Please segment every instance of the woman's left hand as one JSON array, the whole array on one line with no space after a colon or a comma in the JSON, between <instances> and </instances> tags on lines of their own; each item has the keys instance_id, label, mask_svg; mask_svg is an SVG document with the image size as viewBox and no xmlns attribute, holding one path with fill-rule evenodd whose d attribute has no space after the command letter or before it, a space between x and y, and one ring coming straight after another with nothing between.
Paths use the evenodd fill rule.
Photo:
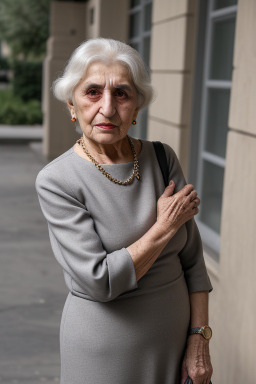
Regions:
<instances>
[{"instance_id":1,"label":"woman's left hand","mask_svg":"<svg viewBox=\"0 0 256 384\"><path fill-rule=\"evenodd\" d=\"M209 350L209 341L205 340L201 335L193 335L188 337L187 346L182 366L181 380L181 384L185 384L184 383L188 375L192 380L194 384L209 384L210 382L213 370L212 367Z\"/></svg>"}]
</instances>

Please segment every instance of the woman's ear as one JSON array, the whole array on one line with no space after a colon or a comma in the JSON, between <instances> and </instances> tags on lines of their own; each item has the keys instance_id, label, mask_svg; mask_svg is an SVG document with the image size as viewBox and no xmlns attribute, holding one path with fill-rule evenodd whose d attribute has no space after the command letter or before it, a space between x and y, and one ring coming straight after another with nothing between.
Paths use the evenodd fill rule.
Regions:
<instances>
[{"instance_id":1,"label":"woman's ear","mask_svg":"<svg viewBox=\"0 0 256 384\"><path fill-rule=\"evenodd\" d=\"M70 112L72 118L76 118L75 108L72 101L70 100L69 100L65 103L67 103L67 106Z\"/></svg>"},{"instance_id":2,"label":"woman's ear","mask_svg":"<svg viewBox=\"0 0 256 384\"><path fill-rule=\"evenodd\" d=\"M133 116L133 120L137 121L136 120L138 115L139 109L138 107L134 112Z\"/></svg>"},{"instance_id":3,"label":"woman's ear","mask_svg":"<svg viewBox=\"0 0 256 384\"><path fill-rule=\"evenodd\" d=\"M68 107L71 113L72 108L74 108L73 102L70 100L69 100L66 102Z\"/></svg>"},{"instance_id":4,"label":"woman's ear","mask_svg":"<svg viewBox=\"0 0 256 384\"><path fill-rule=\"evenodd\" d=\"M71 115L71 120L74 124L77 120L75 108L72 101L68 100L67 103L67 105Z\"/></svg>"}]
</instances>

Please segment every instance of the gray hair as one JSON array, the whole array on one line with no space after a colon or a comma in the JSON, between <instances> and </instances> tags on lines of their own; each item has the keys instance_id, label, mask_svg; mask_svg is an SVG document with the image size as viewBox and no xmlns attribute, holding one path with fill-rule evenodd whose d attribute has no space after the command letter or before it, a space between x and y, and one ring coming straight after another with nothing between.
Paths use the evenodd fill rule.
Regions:
<instances>
[{"instance_id":1,"label":"gray hair","mask_svg":"<svg viewBox=\"0 0 256 384\"><path fill-rule=\"evenodd\" d=\"M83 42L73 53L64 71L63 75L53 83L53 91L56 98L63 102L72 101L73 91L85 74L88 67L91 63L98 61L108 64L110 64L117 61L126 66L129 70L138 95L138 107L140 109L148 105L151 101L153 97L153 89L150 83L149 74L143 61L138 52L127 44L112 39L96 38Z\"/></svg>"}]
</instances>

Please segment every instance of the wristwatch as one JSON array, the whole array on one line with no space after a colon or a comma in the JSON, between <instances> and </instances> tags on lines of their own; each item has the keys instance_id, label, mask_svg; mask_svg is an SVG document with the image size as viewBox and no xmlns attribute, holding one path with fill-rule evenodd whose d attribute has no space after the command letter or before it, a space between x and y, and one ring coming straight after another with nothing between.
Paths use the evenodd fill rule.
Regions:
<instances>
[{"instance_id":1,"label":"wristwatch","mask_svg":"<svg viewBox=\"0 0 256 384\"><path fill-rule=\"evenodd\" d=\"M212 336L212 329L207 325L205 325L201 327L192 328L189 330L188 335L200 334L201 335L207 340L210 340Z\"/></svg>"}]
</instances>

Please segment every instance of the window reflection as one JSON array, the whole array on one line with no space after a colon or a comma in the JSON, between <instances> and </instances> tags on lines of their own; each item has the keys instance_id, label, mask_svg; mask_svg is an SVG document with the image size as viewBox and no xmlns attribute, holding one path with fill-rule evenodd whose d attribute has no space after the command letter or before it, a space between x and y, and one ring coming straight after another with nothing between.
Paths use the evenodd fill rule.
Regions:
<instances>
[{"instance_id":1,"label":"window reflection","mask_svg":"<svg viewBox=\"0 0 256 384\"><path fill-rule=\"evenodd\" d=\"M215 0L214 8L215 10L224 8L230 6L237 5L237 0Z\"/></svg>"},{"instance_id":2,"label":"window reflection","mask_svg":"<svg viewBox=\"0 0 256 384\"><path fill-rule=\"evenodd\" d=\"M205 150L220 157L225 158L226 150L226 146L228 127L228 117L230 97L230 89L208 89L208 103L207 126L206 133Z\"/></svg>"},{"instance_id":3,"label":"window reflection","mask_svg":"<svg viewBox=\"0 0 256 384\"><path fill-rule=\"evenodd\" d=\"M225 20L214 23L213 30L213 41L211 59L211 66L210 77L211 79L226 80L231 80L232 76L233 50L233 45L235 30L235 18Z\"/></svg>"},{"instance_id":4,"label":"window reflection","mask_svg":"<svg viewBox=\"0 0 256 384\"><path fill-rule=\"evenodd\" d=\"M200 207L200 219L204 224L208 226L213 230L218 233L220 232L221 211L222 203L222 196L224 173L224 169L218 166L207 161L203 161L203 179L202 192L201 199L202 203Z\"/></svg>"}]
</instances>

